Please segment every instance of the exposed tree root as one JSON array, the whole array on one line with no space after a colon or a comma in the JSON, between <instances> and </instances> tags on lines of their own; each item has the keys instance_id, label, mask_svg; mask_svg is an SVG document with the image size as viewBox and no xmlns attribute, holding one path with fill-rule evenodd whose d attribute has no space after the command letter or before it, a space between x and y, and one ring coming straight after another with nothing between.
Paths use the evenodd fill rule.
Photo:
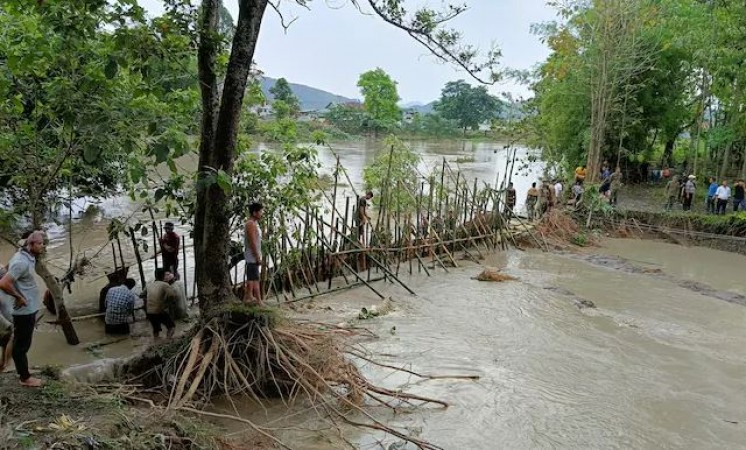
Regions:
<instances>
[{"instance_id":1,"label":"exposed tree root","mask_svg":"<svg viewBox=\"0 0 746 450\"><path fill-rule=\"evenodd\" d=\"M273 310L234 305L210 318L190 335L163 351L147 356L148 363L135 363L128 370L130 376L149 387L159 386L167 399L167 408L211 415L196 408L218 395L230 397L241 395L249 396L261 404L263 399L278 397L287 403L299 400L307 401L323 416L333 421L338 420L351 425L385 432L411 443L422 449L436 449L440 448L386 425L370 414L364 406L375 403L395 410L404 405L418 406L430 404L445 408L449 405L442 401L373 385L362 374L352 359L357 358L373 361L341 340L337 328L321 328L316 324L301 324L278 320ZM424 375L387 365L379 366L412 374L426 379L447 378ZM245 423L264 435L262 428L241 418L229 416ZM476 379L472 377L459 377L463 379Z\"/></svg>"}]
</instances>

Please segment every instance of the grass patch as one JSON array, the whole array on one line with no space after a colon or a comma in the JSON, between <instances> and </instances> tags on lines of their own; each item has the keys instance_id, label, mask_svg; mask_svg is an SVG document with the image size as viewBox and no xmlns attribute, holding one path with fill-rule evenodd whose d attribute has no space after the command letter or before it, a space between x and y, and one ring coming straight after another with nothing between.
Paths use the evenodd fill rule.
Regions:
<instances>
[{"instance_id":1,"label":"grass patch","mask_svg":"<svg viewBox=\"0 0 746 450\"><path fill-rule=\"evenodd\" d=\"M589 240L587 234L583 232L578 232L571 237L570 242L575 245L580 247L584 247L588 246L589 242Z\"/></svg>"}]
</instances>

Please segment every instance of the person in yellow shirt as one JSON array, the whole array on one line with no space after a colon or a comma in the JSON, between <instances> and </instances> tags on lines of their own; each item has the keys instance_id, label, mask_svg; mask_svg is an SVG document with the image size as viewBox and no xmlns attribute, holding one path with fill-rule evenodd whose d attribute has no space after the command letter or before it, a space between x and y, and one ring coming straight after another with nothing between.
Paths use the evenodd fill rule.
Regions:
<instances>
[{"instance_id":1,"label":"person in yellow shirt","mask_svg":"<svg viewBox=\"0 0 746 450\"><path fill-rule=\"evenodd\" d=\"M575 178L576 182L584 182L584 180L586 176L586 170L585 166L579 166L575 171Z\"/></svg>"}]
</instances>

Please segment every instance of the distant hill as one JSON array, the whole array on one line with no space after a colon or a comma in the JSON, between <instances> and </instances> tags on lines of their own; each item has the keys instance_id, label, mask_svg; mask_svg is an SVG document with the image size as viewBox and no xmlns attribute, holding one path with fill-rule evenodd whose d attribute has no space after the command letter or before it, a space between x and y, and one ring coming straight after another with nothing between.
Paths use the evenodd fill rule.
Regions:
<instances>
[{"instance_id":1,"label":"distant hill","mask_svg":"<svg viewBox=\"0 0 746 450\"><path fill-rule=\"evenodd\" d=\"M420 114L429 114L434 112L434 106L436 102L435 101L425 104L417 102L412 102L402 105L401 104L402 109L409 110L416 112Z\"/></svg>"},{"instance_id":2,"label":"distant hill","mask_svg":"<svg viewBox=\"0 0 746 450\"><path fill-rule=\"evenodd\" d=\"M302 111L310 111L321 110L327 107L330 103L335 104L353 102L360 102L356 99L353 99L338 95L319 89L300 84L290 83L289 84L293 92L299 99ZM262 90L269 100L273 98L269 90L274 86L276 79L267 77L263 77L261 81Z\"/></svg>"}]
</instances>

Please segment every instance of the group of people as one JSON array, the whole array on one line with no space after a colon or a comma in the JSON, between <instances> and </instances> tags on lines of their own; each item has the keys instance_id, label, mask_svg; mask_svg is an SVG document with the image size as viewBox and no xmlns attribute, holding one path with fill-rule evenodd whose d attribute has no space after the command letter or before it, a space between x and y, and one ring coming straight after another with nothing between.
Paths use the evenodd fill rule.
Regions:
<instances>
[{"instance_id":1,"label":"group of people","mask_svg":"<svg viewBox=\"0 0 746 450\"><path fill-rule=\"evenodd\" d=\"M526 206L528 218L532 220L542 216L560 202L563 197L564 187L560 180L544 180L538 188L536 182L532 183L531 188L527 189ZM511 182L508 189L508 197L515 199L515 191ZM507 205L512 212L515 205L515 201Z\"/></svg>"},{"instance_id":2,"label":"group of people","mask_svg":"<svg viewBox=\"0 0 746 450\"><path fill-rule=\"evenodd\" d=\"M568 205L579 205L585 192L584 186L586 175L586 166L579 166L574 173L574 183L570 191L570 195L566 197L565 188L561 179L544 179L538 187L535 181L528 190L525 203L528 218L532 220L540 217L554 207L566 201ZM606 161L599 172L601 183L599 190L602 198L612 205L617 205L619 191L622 185L622 174L619 166L612 172ZM512 214L516 204L516 193L513 183L509 183L505 196L505 211L508 215Z\"/></svg>"},{"instance_id":3,"label":"group of people","mask_svg":"<svg viewBox=\"0 0 746 450\"><path fill-rule=\"evenodd\" d=\"M175 331L175 321L185 318L187 314L186 300L182 290L174 286L177 277L165 267L155 269L155 279L147 284L142 293L138 296L134 291L136 284L134 279L128 278L119 282L112 282L101 291L104 298L104 312L105 333L113 335L129 335L131 331L130 324L134 321L135 307L139 297L143 300L146 318L151 325L154 339L159 339L164 325L167 331L167 337L171 338Z\"/></svg>"},{"instance_id":4,"label":"group of people","mask_svg":"<svg viewBox=\"0 0 746 450\"><path fill-rule=\"evenodd\" d=\"M38 387L43 384L41 379L32 376L29 369L28 356L42 303L42 295L36 280L36 259L43 253L45 246L45 234L39 230L24 234L19 249L11 258L6 266L0 266L0 372L4 371L12 359L22 385L29 387ZM161 242L164 267L155 270L155 281L149 283L142 294L147 318L152 326L154 337L158 339L164 325L170 338L175 330L174 319L186 315L186 302L172 284L178 276L178 260L179 238L173 230L173 223L168 223ZM138 297L133 290L136 284L132 278L111 282L102 290L99 308L104 315L105 333L110 334L129 334Z\"/></svg>"},{"instance_id":5,"label":"group of people","mask_svg":"<svg viewBox=\"0 0 746 450\"><path fill-rule=\"evenodd\" d=\"M734 180L732 189L727 180L722 180L719 185L714 177L710 177L710 182L707 195L706 204L707 211L712 214L725 215L728 209L729 203L732 203L732 211L737 212L740 210L746 210L746 201L745 197L746 191L746 183L742 179Z\"/></svg>"},{"instance_id":6,"label":"group of people","mask_svg":"<svg viewBox=\"0 0 746 450\"><path fill-rule=\"evenodd\" d=\"M705 200L705 210L711 214L722 215L726 214L730 206L733 212L746 211L746 182L742 179L734 180L732 188L726 179L721 180L719 184L714 177L710 177ZM697 190L697 183L696 176L692 174L685 177L680 177L674 174L666 184L665 188L667 200L665 206L665 210L672 210L677 202L681 202L683 211L691 211Z\"/></svg>"},{"instance_id":7,"label":"group of people","mask_svg":"<svg viewBox=\"0 0 746 450\"><path fill-rule=\"evenodd\" d=\"M147 284L139 296L134 291L136 284L135 280L113 274L108 284L101 290L99 298L99 312L104 314L105 333L115 335L129 335L131 331L130 325L135 319L135 306L139 298L142 298L147 319L151 324L154 338L159 339L164 325L167 330L167 337L172 337L175 331L175 321L187 317L186 299L182 289L178 288L174 285L180 277L178 272L179 262L178 253L180 248L181 238L174 230L174 223L166 222L164 228L164 232L160 238L160 247L163 266L156 269L154 275L155 279Z\"/></svg>"}]
</instances>

